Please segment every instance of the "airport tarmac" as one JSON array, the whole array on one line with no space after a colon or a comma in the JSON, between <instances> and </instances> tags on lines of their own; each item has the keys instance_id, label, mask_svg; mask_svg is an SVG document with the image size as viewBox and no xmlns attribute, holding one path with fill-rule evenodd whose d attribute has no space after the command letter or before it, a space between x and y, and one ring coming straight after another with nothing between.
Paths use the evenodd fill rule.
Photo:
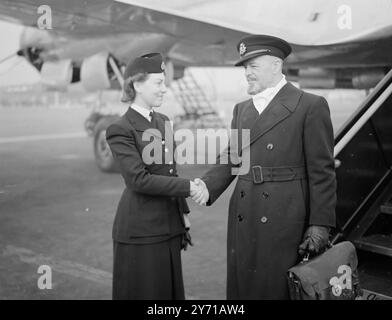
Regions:
<instances>
[{"instance_id":1,"label":"airport tarmac","mask_svg":"<svg viewBox=\"0 0 392 320\"><path fill-rule=\"evenodd\" d=\"M88 108L0 108L0 299L111 299L112 247L111 231L115 210L124 186L121 175L101 173L94 162L92 139L88 138L82 125L89 113ZM192 229L191 233L195 245L182 254L186 295L188 299L225 299L227 207L233 184L211 208L201 207L190 201ZM193 179L200 176L209 168L204 165L179 165L179 176ZM38 270L43 264L52 268L52 289L38 289L38 281L41 275ZM343 123L349 114L345 108L342 113L332 112L333 124Z\"/></svg>"},{"instance_id":2,"label":"airport tarmac","mask_svg":"<svg viewBox=\"0 0 392 320\"><path fill-rule=\"evenodd\" d=\"M95 165L92 148L92 141L83 131L83 122L89 111L85 109L12 108L0 110L0 299L111 299L112 249L111 230L115 210L123 188L121 175L101 173ZM191 209L192 235L195 245L182 254L186 294L189 299L225 299L225 274L227 206L230 189L212 208L200 207L189 201ZM39 289L37 284L40 276L37 269L42 265L49 265L52 269L52 289ZM188 166L179 167L179 174L184 177L196 178L206 170L205 166Z\"/></svg>"}]
</instances>

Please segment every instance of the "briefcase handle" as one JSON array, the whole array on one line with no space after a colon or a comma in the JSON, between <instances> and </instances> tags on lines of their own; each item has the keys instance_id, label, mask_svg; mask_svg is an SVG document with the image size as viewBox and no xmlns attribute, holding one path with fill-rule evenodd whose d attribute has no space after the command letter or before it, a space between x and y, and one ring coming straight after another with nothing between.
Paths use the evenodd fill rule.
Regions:
<instances>
[{"instance_id":1,"label":"briefcase handle","mask_svg":"<svg viewBox=\"0 0 392 320\"><path fill-rule=\"evenodd\" d=\"M304 263L308 261L309 259L310 254L311 253L307 252L302 259L301 263Z\"/></svg>"},{"instance_id":2,"label":"briefcase handle","mask_svg":"<svg viewBox=\"0 0 392 320\"><path fill-rule=\"evenodd\" d=\"M303 257L301 263L304 263L309 261L310 253L311 252L307 252ZM317 256L323 253L328 250L328 249L332 248L333 245L332 245L331 241L328 241L328 243L324 251L324 252L318 253Z\"/></svg>"}]
</instances>

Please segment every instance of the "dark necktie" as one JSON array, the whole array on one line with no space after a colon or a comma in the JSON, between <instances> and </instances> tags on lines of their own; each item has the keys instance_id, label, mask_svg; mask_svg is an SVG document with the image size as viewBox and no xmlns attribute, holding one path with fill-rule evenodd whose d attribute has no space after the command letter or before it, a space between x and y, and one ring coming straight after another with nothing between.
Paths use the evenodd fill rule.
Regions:
<instances>
[{"instance_id":1,"label":"dark necktie","mask_svg":"<svg viewBox=\"0 0 392 320\"><path fill-rule=\"evenodd\" d=\"M151 123L154 128L157 128L157 120L155 112L151 111L149 114L149 115L151 119Z\"/></svg>"},{"instance_id":2,"label":"dark necktie","mask_svg":"<svg viewBox=\"0 0 392 320\"><path fill-rule=\"evenodd\" d=\"M158 129L161 133L163 138L164 134L164 129L165 128L161 127L159 120L158 122L158 117L156 113L152 111L149 114L151 118L151 123L152 127Z\"/></svg>"}]
</instances>

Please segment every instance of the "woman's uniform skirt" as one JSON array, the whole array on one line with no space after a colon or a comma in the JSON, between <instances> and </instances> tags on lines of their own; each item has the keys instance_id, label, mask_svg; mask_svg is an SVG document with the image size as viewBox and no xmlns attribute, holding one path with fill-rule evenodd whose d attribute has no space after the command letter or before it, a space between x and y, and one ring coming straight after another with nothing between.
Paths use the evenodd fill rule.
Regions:
<instances>
[{"instance_id":1,"label":"woman's uniform skirt","mask_svg":"<svg viewBox=\"0 0 392 320\"><path fill-rule=\"evenodd\" d=\"M167 300L185 300L181 258L181 251L182 235L180 235L161 242L145 244L133 244L114 242L113 288L113 299L118 300L126 300L130 299L135 300L158 300L162 299Z\"/></svg>"}]
</instances>

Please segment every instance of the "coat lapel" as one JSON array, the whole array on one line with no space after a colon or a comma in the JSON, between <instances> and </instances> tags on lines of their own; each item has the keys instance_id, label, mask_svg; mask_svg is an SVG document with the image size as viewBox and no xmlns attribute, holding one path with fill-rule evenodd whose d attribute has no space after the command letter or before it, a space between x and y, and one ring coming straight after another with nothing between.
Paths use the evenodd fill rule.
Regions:
<instances>
[{"instance_id":1,"label":"coat lapel","mask_svg":"<svg viewBox=\"0 0 392 320\"><path fill-rule=\"evenodd\" d=\"M242 116L241 117L241 128L245 129L249 129L253 127L259 116L259 114L253 103L252 99L251 99L248 101Z\"/></svg>"},{"instance_id":2,"label":"coat lapel","mask_svg":"<svg viewBox=\"0 0 392 320\"><path fill-rule=\"evenodd\" d=\"M129 107L125 115L127 119L132 125L135 129L135 130L143 133L145 131L149 129L158 129L159 131L159 128L155 128L148 120L139 113L130 107ZM152 132L153 135L162 140L164 137L161 132L161 136L157 135Z\"/></svg>"},{"instance_id":3,"label":"coat lapel","mask_svg":"<svg viewBox=\"0 0 392 320\"><path fill-rule=\"evenodd\" d=\"M250 131L250 140L249 144L244 145L242 149L246 148L262 136L269 131L279 123L284 120L288 117L294 112L297 105L302 94L302 92L291 84L292 83L287 83L277 94L268 105L265 109L260 115L254 124Z\"/></svg>"}]
</instances>

